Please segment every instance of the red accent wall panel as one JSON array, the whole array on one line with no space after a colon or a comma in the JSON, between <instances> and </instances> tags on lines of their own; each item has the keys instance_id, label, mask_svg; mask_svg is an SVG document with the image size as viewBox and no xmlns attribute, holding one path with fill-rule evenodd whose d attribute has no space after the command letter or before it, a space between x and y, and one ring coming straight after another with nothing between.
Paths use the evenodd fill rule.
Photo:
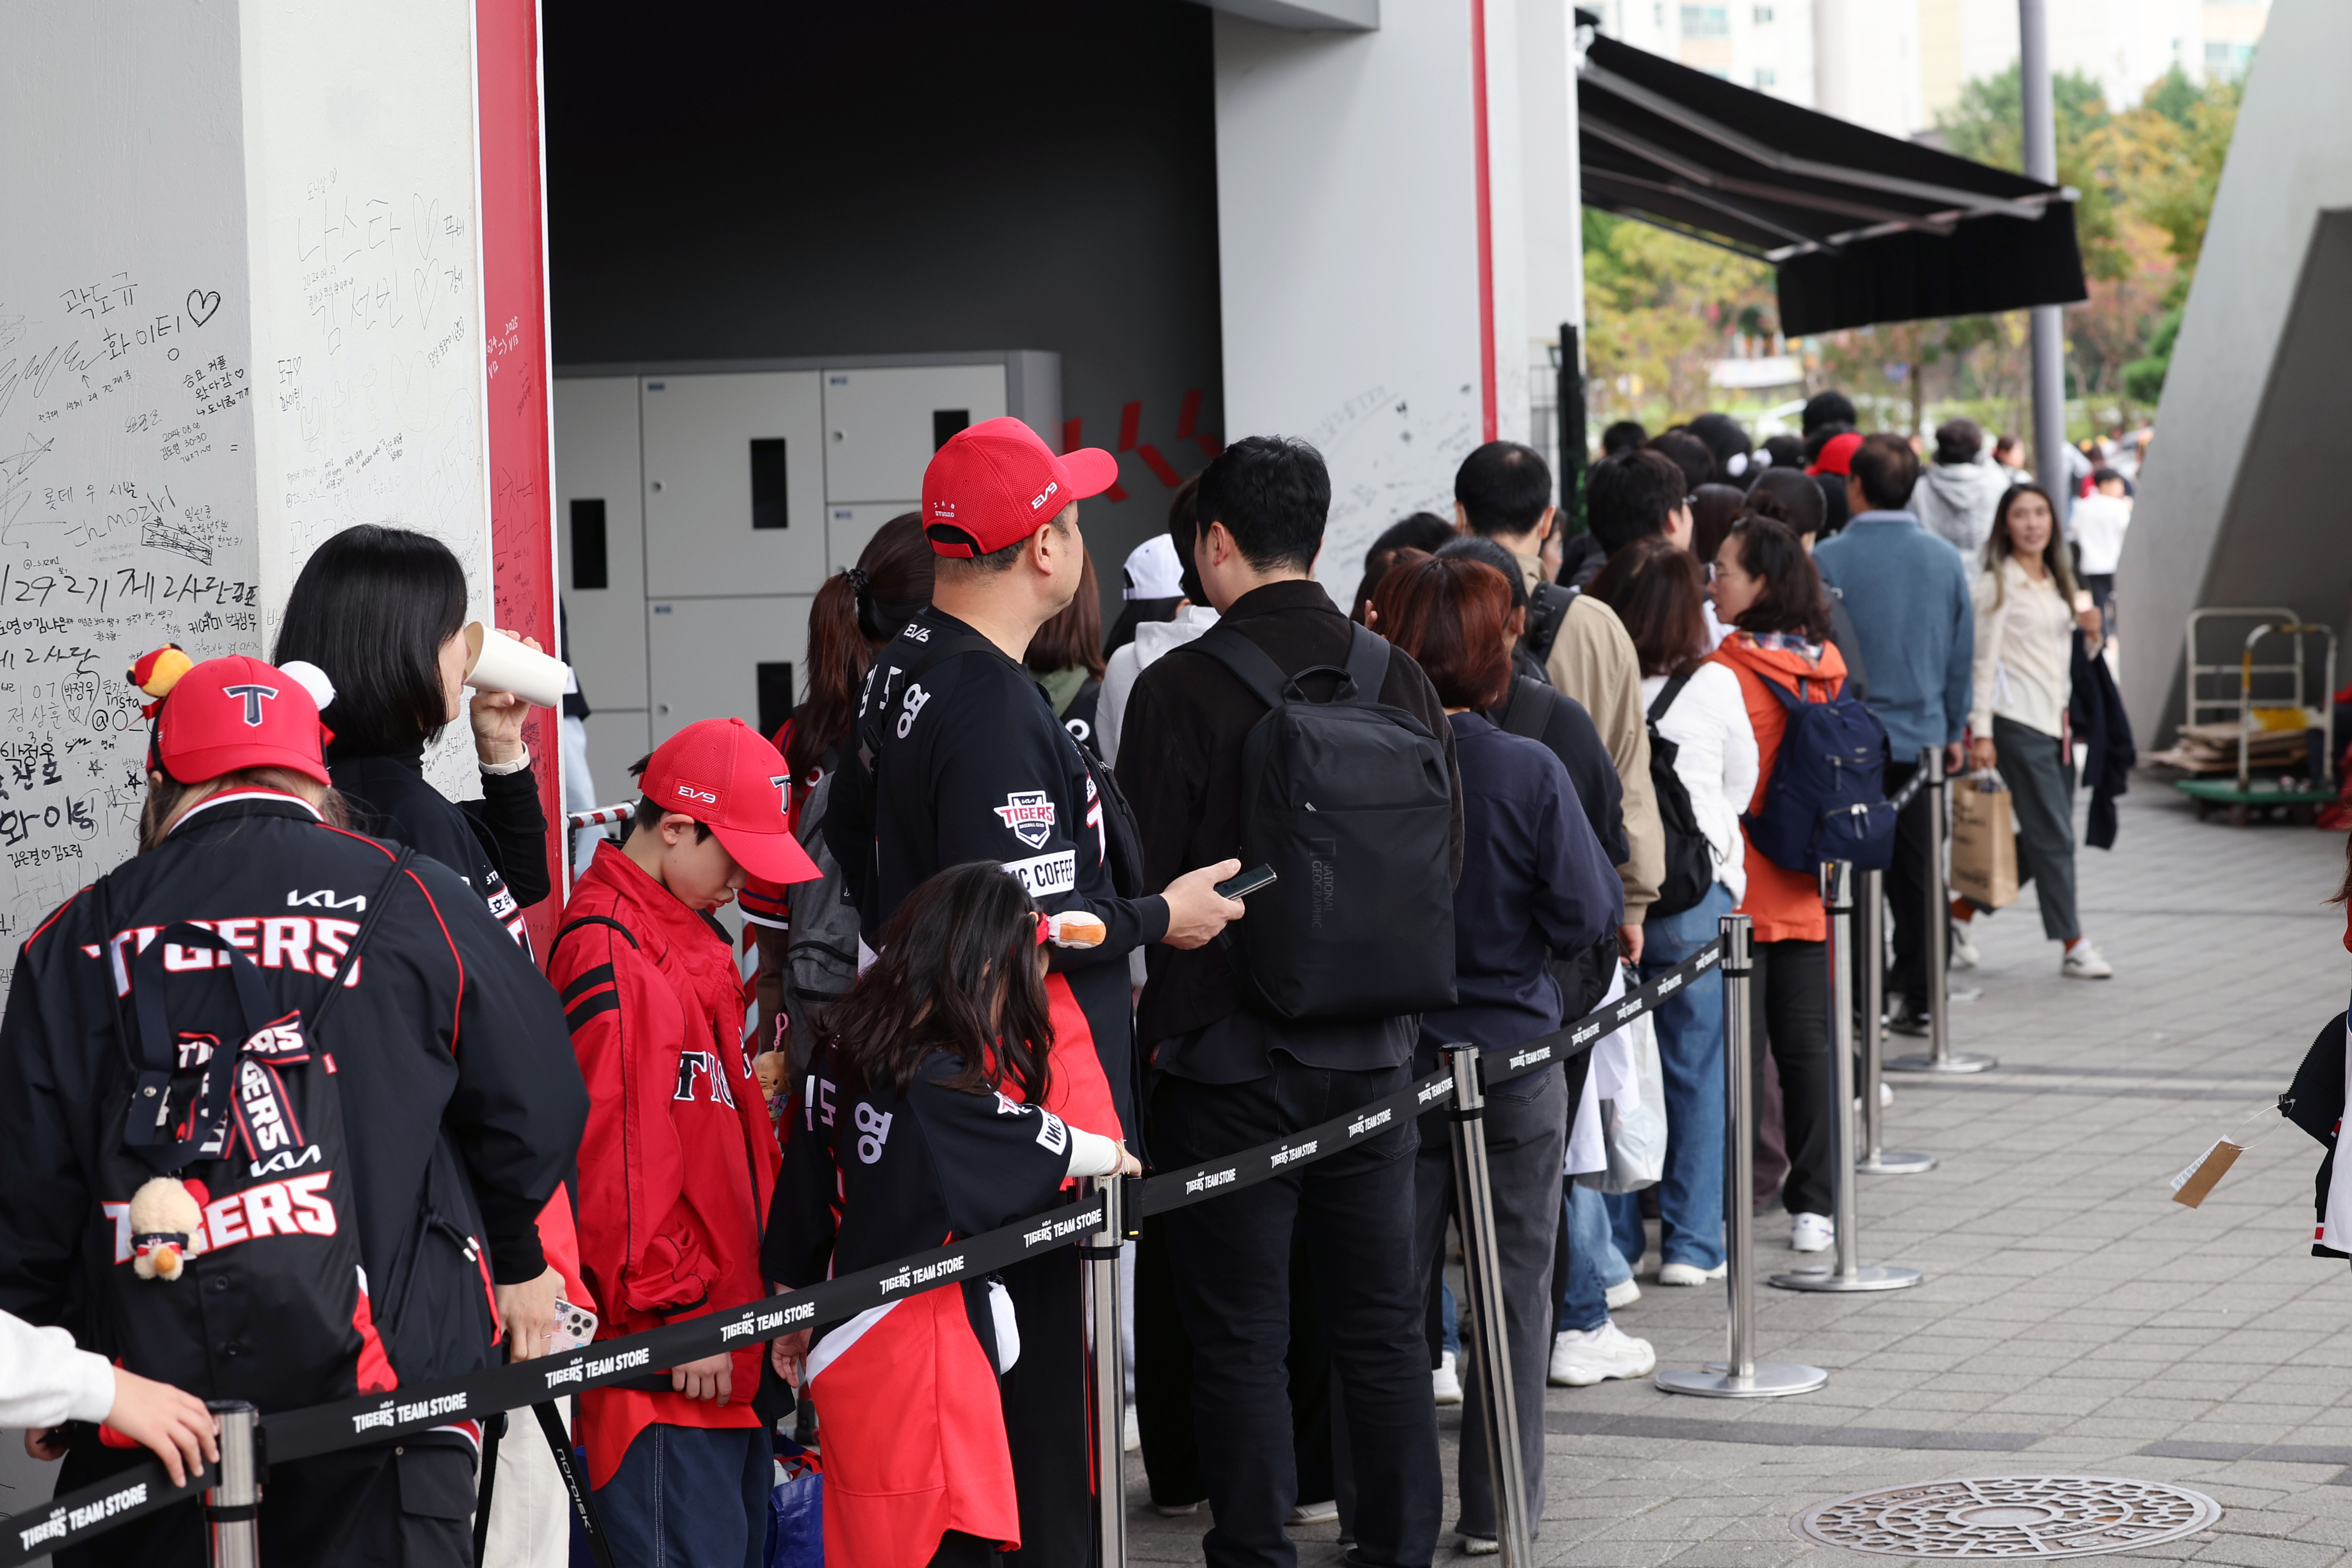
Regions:
<instances>
[{"instance_id":1,"label":"red accent wall panel","mask_svg":"<svg viewBox=\"0 0 2352 1568\"><path fill-rule=\"evenodd\" d=\"M547 320L539 15L536 0L477 0L477 85L487 358L488 458L490 467L494 609L499 626L535 638L551 653L558 647ZM547 953L568 881L562 852L559 713L533 708L524 729L551 828L547 848L556 892L527 915L535 951Z\"/></svg>"}]
</instances>

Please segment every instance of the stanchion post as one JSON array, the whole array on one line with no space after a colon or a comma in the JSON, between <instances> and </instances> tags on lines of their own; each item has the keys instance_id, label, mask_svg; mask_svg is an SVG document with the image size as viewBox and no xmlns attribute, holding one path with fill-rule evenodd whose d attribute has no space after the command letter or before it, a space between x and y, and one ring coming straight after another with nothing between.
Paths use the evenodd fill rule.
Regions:
<instances>
[{"instance_id":1,"label":"stanchion post","mask_svg":"<svg viewBox=\"0 0 2352 1568\"><path fill-rule=\"evenodd\" d=\"M1894 1059L1885 1064L1890 1070L1913 1072L1978 1073L1998 1065L1994 1058L1950 1051L1948 1028L1948 941L1950 917L1946 854L1948 802L1944 751L1939 746L1922 748L1921 766L1926 772L1930 827L1924 886L1923 936L1926 946L1926 998L1911 998L1916 1005L1923 1001L1928 1014L1928 1051Z\"/></svg>"},{"instance_id":2,"label":"stanchion post","mask_svg":"<svg viewBox=\"0 0 2352 1568\"><path fill-rule=\"evenodd\" d=\"M1089 1312L1090 1370L1097 1522L1098 1568L1125 1568L1126 1528L1123 1424L1124 1383L1119 1275L1125 1234L1122 1179L1114 1175L1090 1178L1091 1193L1103 1202L1102 1226L1079 1247L1085 1262Z\"/></svg>"},{"instance_id":3,"label":"stanchion post","mask_svg":"<svg viewBox=\"0 0 2352 1568\"><path fill-rule=\"evenodd\" d=\"M1792 1270L1770 1275L1769 1283L1780 1289L1819 1291L1885 1291L1916 1285L1924 1280L1920 1271L1903 1267L1859 1264L1856 1186L1853 1008L1854 904L1853 866L1847 862L1827 862L1819 870L1824 908L1832 1062L1831 1115L1834 1262L1832 1268Z\"/></svg>"},{"instance_id":4,"label":"stanchion post","mask_svg":"<svg viewBox=\"0 0 2352 1568\"><path fill-rule=\"evenodd\" d=\"M1727 1116L1725 1225L1728 1323L1727 1361L1693 1370L1664 1370L1655 1375L1656 1385L1664 1391L1712 1397L1752 1398L1809 1393L1826 1385L1828 1373L1805 1364L1755 1360L1756 1321L1752 1273L1755 1121L1751 918L1730 914L1720 920Z\"/></svg>"},{"instance_id":5,"label":"stanchion post","mask_svg":"<svg viewBox=\"0 0 2352 1568\"><path fill-rule=\"evenodd\" d=\"M1446 1047L1444 1055L1454 1086L1450 1118L1458 1220L1464 1242L1465 1284L1485 1394L1486 1435L1503 1568L1533 1568L1530 1521L1518 1437L1519 1429L1484 1126L1485 1102L1476 1046L1459 1044Z\"/></svg>"},{"instance_id":6,"label":"stanchion post","mask_svg":"<svg viewBox=\"0 0 2352 1568\"><path fill-rule=\"evenodd\" d=\"M207 1401L207 1408L219 1419L219 1458L215 1483L202 1494L206 1519L211 1568L259 1568L257 1512L261 1500L258 1409L243 1400Z\"/></svg>"},{"instance_id":7,"label":"stanchion post","mask_svg":"<svg viewBox=\"0 0 2352 1568\"><path fill-rule=\"evenodd\" d=\"M1937 1168L1937 1157L1922 1154L1887 1151L1884 1145L1885 1116L1882 1095L1884 1078L1884 978L1885 950L1884 933L1884 873L1874 870L1860 873L1856 914L1856 957L1861 992L1863 1139L1864 1155L1855 1166L1861 1174L1914 1174Z\"/></svg>"}]
</instances>

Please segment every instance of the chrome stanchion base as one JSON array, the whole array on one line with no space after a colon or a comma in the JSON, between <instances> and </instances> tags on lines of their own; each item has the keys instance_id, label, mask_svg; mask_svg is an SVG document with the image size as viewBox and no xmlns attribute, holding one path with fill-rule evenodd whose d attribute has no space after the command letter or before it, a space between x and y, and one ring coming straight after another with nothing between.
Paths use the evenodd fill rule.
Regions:
<instances>
[{"instance_id":1,"label":"chrome stanchion base","mask_svg":"<svg viewBox=\"0 0 2352 1568\"><path fill-rule=\"evenodd\" d=\"M1874 1158L1858 1161L1854 1168L1860 1174L1914 1174L1937 1169L1940 1162L1938 1157L1923 1154L1892 1151L1883 1151Z\"/></svg>"},{"instance_id":2,"label":"chrome stanchion base","mask_svg":"<svg viewBox=\"0 0 2352 1568\"><path fill-rule=\"evenodd\" d=\"M1922 1073L1970 1074L1985 1071L1998 1066L1997 1058L1954 1052L1940 1060L1936 1059L1929 1053L1912 1054L1887 1060L1882 1063L1883 1071Z\"/></svg>"},{"instance_id":3,"label":"chrome stanchion base","mask_svg":"<svg viewBox=\"0 0 2352 1568\"><path fill-rule=\"evenodd\" d=\"M1922 1271L1899 1266L1876 1265L1861 1267L1850 1275L1840 1274L1832 1268L1788 1271L1769 1276L1769 1284L1786 1290L1822 1292L1882 1291L1918 1285L1924 1281Z\"/></svg>"},{"instance_id":4,"label":"chrome stanchion base","mask_svg":"<svg viewBox=\"0 0 2352 1568\"><path fill-rule=\"evenodd\" d=\"M1654 1375L1654 1383L1662 1391L1707 1397L1734 1398L1762 1398L1814 1392L1825 1387L1830 1375L1825 1370L1802 1364L1761 1362L1755 1364L1752 1375L1742 1378L1730 1377L1726 1364L1710 1364L1698 1370L1661 1371Z\"/></svg>"}]
</instances>

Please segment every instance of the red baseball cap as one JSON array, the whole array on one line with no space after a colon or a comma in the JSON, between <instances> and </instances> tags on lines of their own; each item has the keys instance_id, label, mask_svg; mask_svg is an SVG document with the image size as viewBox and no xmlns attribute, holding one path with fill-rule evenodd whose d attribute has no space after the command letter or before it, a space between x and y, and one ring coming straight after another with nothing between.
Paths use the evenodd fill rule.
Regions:
<instances>
[{"instance_id":1,"label":"red baseball cap","mask_svg":"<svg viewBox=\"0 0 2352 1568\"><path fill-rule=\"evenodd\" d=\"M776 747L739 718L700 720L679 730L653 752L640 781L643 794L664 810L677 810L709 826L732 857L752 875L778 884L814 880L822 874L793 837L785 813L792 782L787 763Z\"/></svg>"},{"instance_id":2,"label":"red baseball cap","mask_svg":"<svg viewBox=\"0 0 2352 1568\"><path fill-rule=\"evenodd\" d=\"M331 781L322 756L329 735L320 720L319 705L303 678L251 656L236 655L208 660L190 667L170 685L156 717L154 756L170 777L183 783L203 782L244 768L275 767L295 771L325 786Z\"/></svg>"},{"instance_id":3,"label":"red baseball cap","mask_svg":"<svg viewBox=\"0 0 2352 1568\"><path fill-rule=\"evenodd\" d=\"M992 553L1029 537L1072 502L1097 496L1114 486L1118 476L1117 457L1101 448L1084 448L1057 456L1023 421L1006 415L957 432L939 449L925 470L921 497L924 530L937 556L968 559Z\"/></svg>"},{"instance_id":4,"label":"red baseball cap","mask_svg":"<svg viewBox=\"0 0 2352 1568\"><path fill-rule=\"evenodd\" d=\"M1852 455L1863 444L1864 436L1859 433L1848 432L1833 437L1823 445L1815 462L1804 470L1810 476L1826 474L1849 476Z\"/></svg>"}]
</instances>

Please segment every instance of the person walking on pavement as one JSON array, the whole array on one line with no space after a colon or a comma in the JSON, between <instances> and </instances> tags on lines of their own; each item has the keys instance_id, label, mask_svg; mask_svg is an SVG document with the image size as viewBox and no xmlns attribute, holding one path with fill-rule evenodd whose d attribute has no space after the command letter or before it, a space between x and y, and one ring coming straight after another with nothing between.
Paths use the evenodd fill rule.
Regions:
<instances>
[{"instance_id":1,"label":"person walking on pavement","mask_svg":"<svg viewBox=\"0 0 2352 1568\"><path fill-rule=\"evenodd\" d=\"M1924 748L1943 747L1947 775L1961 771L1974 659L1976 614L1959 551L1929 531L1907 507L1920 474L1917 457L1900 436L1878 433L1863 439L1848 457L1847 498L1852 519L1837 535L1818 543L1812 556L1823 581L1841 593L1871 675L1866 703L1887 730L1891 754L1885 779L1890 794L1899 791L1917 769ZM1914 1036L1927 1033L1927 919L1946 919L1946 910L1927 911L1927 860L1937 842L1935 798L1923 789L1898 816L1894 860L1885 878L1894 922L1894 988L1902 998L1888 1027Z\"/></svg>"}]
</instances>

